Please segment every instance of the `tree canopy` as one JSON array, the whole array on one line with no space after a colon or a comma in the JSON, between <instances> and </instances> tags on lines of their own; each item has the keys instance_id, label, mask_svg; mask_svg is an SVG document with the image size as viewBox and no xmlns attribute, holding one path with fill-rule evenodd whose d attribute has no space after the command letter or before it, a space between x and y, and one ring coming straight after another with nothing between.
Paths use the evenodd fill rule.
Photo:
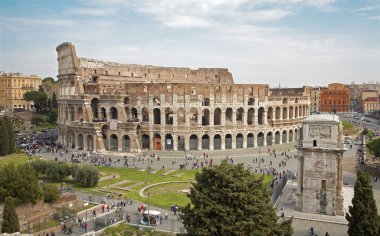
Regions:
<instances>
[{"instance_id":1,"label":"tree canopy","mask_svg":"<svg viewBox=\"0 0 380 236\"><path fill-rule=\"evenodd\" d=\"M43 79L42 82L43 83L49 82L53 84L58 83L55 79L54 81L54 78L50 77L47 77Z\"/></svg>"},{"instance_id":2,"label":"tree canopy","mask_svg":"<svg viewBox=\"0 0 380 236\"><path fill-rule=\"evenodd\" d=\"M380 235L379 232L380 227L379 218L377 211L376 203L373 197L373 192L370 178L364 171L358 170L356 182L354 188L354 197L352 200L352 206L349 206L349 213L346 213L346 218L348 222L348 235L352 236L363 235L371 235L373 236Z\"/></svg>"},{"instance_id":3,"label":"tree canopy","mask_svg":"<svg viewBox=\"0 0 380 236\"><path fill-rule=\"evenodd\" d=\"M263 177L259 178L255 176L241 164L233 165L223 161L220 165L212 167L204 168L201 173L197 173L192 187L188 196L192 202L185 207L180 215L188 235L251 235L255 236L292 235L291 219L287 220L279 220L271 203L269 194L263 185Z\"/></svg>"},{"instance_id":4,"label":"tree canopy","mask_svg":"<svg viewBox=\"0 0 380 236\"><path fill-rule=\"evenodd\" d=\"M34 106L37 112L40 112L46 110L47 104L47 95L43 90L41 91L29 91L25 93L24 94L23 96L25 100L34 102Z\"/></svg>"},{"instance_id":5,"label":"tree canopy","mask_svg":"<svg viewBox=\"0 0 380 236\"><path fill-rule=\"evenodd\" d=\"M3 221L1 231L1 233L12 233L19 232L20 229L19 224L18 216L15 209L14 202L12 197L7 197L5 200L4 208L3 213Z\"/></svg>"}]
</instances>

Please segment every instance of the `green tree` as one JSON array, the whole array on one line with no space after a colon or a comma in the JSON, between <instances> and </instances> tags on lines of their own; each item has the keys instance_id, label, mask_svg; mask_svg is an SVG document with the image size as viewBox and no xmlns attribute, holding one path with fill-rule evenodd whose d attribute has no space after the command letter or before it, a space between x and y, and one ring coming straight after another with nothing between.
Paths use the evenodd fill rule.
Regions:
<instances>
[{"instance_id":1,"label":"green tree","mask_svg":"<svg viewBox=\"0 0 380 236\"><path fill-rule=\"evenodd\" d=\"M55 185L51 184L45 184L43 187L44 198L44 202L53 202L57 200L59 196L59 192L57 187Z\"/></svg>"},{"instance_id":2,"label":"green tree","mask_svg":"<svg viewBox=\"0 0 380 236\"><path fill-rule=\"evenodd\" d=\"M13 199L12 197L7 197L5 200L3 214L3 221L1 231L3 233L12 233L19 232L20 230L18 216L16 212L16 211Z\"/></svg>"},{"instance_id":3,"label":"green tree","mask_svg":"<svg viewBox=\"0 0 380 236\"><path fill-rule=\"evenodd\" d=\"M346 213L346 218L348 222L348 236L369 235L374 236L379 235L379 217L377 211L376 203L373 197L373 192L370 178L364 171L358 170L356 182L354 188L354 197L352 200L352 206L349 206L349 213Z\"/></svg>"},{"instance_id":4,"label":"green tree","mask_svg":"<svg viewBox=\"0 0 380 236\"><path fill-rule=\"evenodd\" d=\"M47 102L47 95L43 90L39 89L39 91L31 91L24 93L23 98L28 101L32 101L34 102L34 106L37 112L41 112L45 110L46 110Z\"/></svg>"},{"instance_id":5,"label":"green tree","mask_svg":"<svg viewBox=\"0 0 380 236\"><path fill-rule=\"evenodd\" d=\"M3 117L3 119L5 123L7 128L7 131L9 139L9 150L8 154L10 154L14 153L16 149L15 145L15 141L14 132L13 123L11 119L7 116Z\"/></svg>"},{"instance_id":6,"label":"green tree","mask_svg":"<svg viewBox=\"0 0 380 236\"><path fill-rule=\"evenodd\" d=\"M374 157L380 157L380 139L375 139L366 144L367 148L376 156Z\"/></svg>"},{"instance_id":7,"label":"green tree","mask_svg":"<svg viewBox=\"0 0 380 236\"><path fill-rule=\"evenodd\" d=\"M43 83L49 82L53 84L57 82L58 81L53 80L55 79L51 77L47 77L43 79L42 82Z\"/></svg>"},{"instance_id":8,"label":"green tree","mask_svg":"<svg viewBox=\"0 0 380 236\"><path fill-rule=\"evenodd\" d=\"M224 161L220 165L209 168L204 168L201 173L197 173L192 187L189 196L191 203L184 207L180 216L188 235L252 235L257 236L288 235L292 235L291 219L287 220L279 220L273 207L270 201L269 194L263 185L263 177L257 178L241 164L232 165Z\"/></svg>"},{"instance_id":9,"label":"green tree","mask_svg":"<svg viewBox=\"0 0 380 236\"><path fill-rule=\"evenodd\" d=\"M9 140L10 140L8 132L8 128L5 120L3 119L5 118L0 118L0 156L8 155L10 152L10 145Z\"/></svg>"},{"instance_id":10,"label":"green tree","mask_svg":"<svg viewBox=\"0 0 380 236\"><path fill-rule=\"evenodd\" d=\"M77 166L76 170L75 168L74 181L79 182L81 186L86 187L92 187L96 186L99 180L99 173L97 169L92 166L86 165L80 165L82 166Z\"/></svg>"},{"instance_id":11,"label":"green tree","mask_svg":"<svg viewBox=\"0 0 380 236\"><path fill-rule=\"evenodd\" d=\"M55 92L53 92L52 97L52 104L53 108L56 108L57 110L58 106L57 97Z\"/></svg>"},{"instance_id":12,"label":"green tree","mask_svg":"<svg viewBox=\"0 0 380 236\"><path fill-rule=\"evenodd\" d=\"M58 114L58 112L56 108L54 108L49 112L48 116L49 120L49 123L54 124L57 122Z\"/></svg>"}]
</instances>

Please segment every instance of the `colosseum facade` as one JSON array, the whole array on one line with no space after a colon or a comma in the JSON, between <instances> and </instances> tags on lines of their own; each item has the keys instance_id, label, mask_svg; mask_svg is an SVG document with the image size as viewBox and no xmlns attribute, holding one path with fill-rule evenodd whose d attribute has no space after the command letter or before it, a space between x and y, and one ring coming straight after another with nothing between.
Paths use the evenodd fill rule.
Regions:
<instances>
[{"instance_id":1,"label":"colosseum facade","mask_svg":"<svg viewBox=\"0 0 380 236\"><path fill-rule=\"evenodd\" d=\"M139 152L143 150L221 150L259 147L296 141L301 122L309 113L309 92L307 87L290 89L269 89L268 84L234 84L232 74L226 68L201 68L197 69L165 67L116 63L77 57L74 45L70 43L63 43L57 47L59 71L59 95L58 99L59 109L58 125L59 129L59 141L65 146L81 150L103 152Z\"/></svg>"}]
</instances>

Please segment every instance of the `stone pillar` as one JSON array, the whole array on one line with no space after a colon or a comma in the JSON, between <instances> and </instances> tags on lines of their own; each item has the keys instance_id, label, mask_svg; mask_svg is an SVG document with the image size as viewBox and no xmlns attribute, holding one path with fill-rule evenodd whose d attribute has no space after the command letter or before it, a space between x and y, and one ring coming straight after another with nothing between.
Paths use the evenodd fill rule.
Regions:
<instances>
[{"instance_id":1,"label":"stone pillar","mask_svg":"<svg viewBox=\"0 0 380 236\"><path fill-rule=\"evenodd\" d=\"M209 150L214 150L214 137L210 135L209 136Z\"/></svg>"},{"instance_id":2,"label":"stone pillar","mask_svg":"<svg viewBox=\"0 0 380 236\"><path fill-rule=\"evenodd\" d=\"M221 110L221 118L220 116L221 120L221 125L224 126L226 125L226 111L225 110Z\"/></svg>"},{"instance_id":3,"label":"stone pillar","mask_svg":"<svg viewBox=\"0 0 380 236\"><path fill-rule=\"evenodd\" d=\"M243 120L243 125L246 126L247 124L247 111L244 111L242 118Z\"/></svg>"},{"instance_id":4,"label":"stone pillar","mask_svg":"<svg viewBox=\"0 0 380 236\"><path fill-rule=\"evenodd\" d=\"M236 126L236 122L237 124L236 117L236 111L233 111L232 116L232 123L235 128Z\"/></svg>"},{"instance_id":5,"label":"stone pillar","mask_svg":"<svg viewBox=\"0 0 380 236\"><path fill-rule=\"evenodd\" d=\"M189 115L190 111L189 109L185 109L185 126L188 126L186 127L190 126L190 119Z\"/></svg>"},{"instance_id":6,"label":"stone pillar","mask_svg":"<svg viewBox=\"0 0 380 236\"><path fill-rule=\"evenodd\" d=\"M122 152L123 150L123 136L121 136L119 137L118 135L118 152Z\"/></svg>"},{"instance_id":7,"label":"stone pillar","mask_svg":"<svg viewBox=\"0 0 380 236\"><path fill-rule=\"evenodd\" d=\"M232 149L236 149L236 134L235 136L232 132L231 137L232 135L231 139L232 137Z\"/></svg>"},{"instance_id":8,"label":"stone pillar","mask_svg":"<svg viewBox=\"0 0 380 236\"><path fill-rule=\"evenodd\" d=\"M154 146L153 139L154 138L153 131L151 131L150 130L149 135L150 141L149 139L150 145L149 143L150 147L150 150L154 150Z\"/></svg>"},{"instance_id":9,"label":"stone pillar","mask_svg":"<svg viewBox=\"0 0 380 236\"><path fill-rule=\"evenodd\" d=\"M283 109L284 108L280 107L280 115L279 120L282 120L283 118Z\"/></svg>"},{"instance_id":10,"label":"stone pillar","mask_svg":"<svg viewBox=\"0 0 380 236\"><path fill-rule=\"evenodd\" d=\"M198 126L202 126L202 110L200 111L198 110L197 116L197 120Z\"/></svg>"},{"instance_id":11,"label":"stone pillar","mask_svg":"<svg viewBox=\"0 0 380 236\"><path fill-rule=\"evenodd\" d=\"M186 135L182 136L184 137L185 149L186 150L190 150L189 147L189 137Z\"/></svg>"},{"instance_id":12,"label":"stone pillar","mask_svg":"<svg viewBox=\"0 0 380 236\"><path fill-rule=\"evenodd\" d=\"M200 136L198 136L198 138L197 142L198 140L197 145L197 150L202 150L202 137Z\"/></svg>"},{"instance_id":13,"label":"stone pillar","mask_svg":"<svg viewBox=\"0 0 380 236\"><path fill-rule=\"evenodd\" d=\"M160 109L161 123L162 127L163 126L166 124L166 120L165 111L162 107L162 109Z\"/></svg>"},{"instance_id":14,"label":"stone pillar","mask_svg":"<svg viewBox=\"0 0 380 236\"><path fill-rule=\"evenodd\" d=\"M269 111L265 110L264 109L263 116L263 124L266 125L268 124L267 113Z\"/></svg>"},{"instance_id":15,"label":"stone pillar","mask_svg":"<svg viewBox=\"0 0 380 236\"><path fill-rule=\"evenodd\" d=\"M303 163L304 157L299 155L297 158L298 160L298 166L297 175L298 173L297 180L297 190L296 194L297 198L296 199L296 209L301 211L303 206Z\"/></svg>"},{"instance_id":16,"label":"stone pillar","mask_svg":"<svg viewBox=\"0 0 380 236\"><path fill-rule=\"evenodd\" d=\"M263 146L267 146L267 143L266 138L267 140L265 133L264 134L263 138L264 136L263 141Z\"/></svg>"},{"instance_id":17,"label":"stone pillar","mask_svg":"<svg viewBox=\"0 0 380 236\"><path fill-rule=\"evenodd\" d=\"M172 138L173 136L173 150L176 151L178 150L178 136L173 134ZM173 123L174 125L174 120Z\"/></svg>"},{"instance_id":18,"label":"stone pillar","mask_svg":"<svg viewBox=\"0 0 380 236\"><path fill-rule=\"evenodd\" d=\"M342 167L342 161L343 153L338 153L337 156L337 185L335 201L335 206L336 214L339 215L344 215L343 208L343 203L342 186L343 182Z\"/></svg>"},{"instance_id":19,"label":"stone pillar","mask_svg":"<svg viewBox=\"0 0 380 236\"><path fill-rule=\"evenodd\" d=\"M87 151L87 134L82 134L83 138L83 150L86 151Z\"/></svg>"},{"instance_id":20,"label":"stone pillar","mask_svg":"<svg viewBox=\"0 0 380 236\"><path fill-rule=\"evenodd\" d=\"M252 138L254 138L253 143L254 143L254 147L258 147L257 137L259 137L257 135Z\"/></svg>"},{"instance_id":21,"label":"stone pillar","mask_svg":"<svg viewBox=\"0 0 380 236\"><path fill-rule=\"evenodd\" d=\"M214 109L215 111L214 107L212 110L210 107L210 113L209 122L209 126L213 127L214 125Z\"/></svg>"},{"instance_id":22,"label":"stone pillar","mask_svg":"<svg viewBox=\"0 0 380 236\"><path fill-rule=\"evenodd\" d=\"M247 148L247 135L244 135L243 133L243 147L244 149Z\"/></svg>"},{"instance_id":23,"label":"stone pillar","mask_svg":"<svg viewBox=\"0 0 380 236\"><path fill-rule=\"evenodd\" d=\"M225 136L221 135L221 150L225 150Z\"/></svg>"}]
</instances>

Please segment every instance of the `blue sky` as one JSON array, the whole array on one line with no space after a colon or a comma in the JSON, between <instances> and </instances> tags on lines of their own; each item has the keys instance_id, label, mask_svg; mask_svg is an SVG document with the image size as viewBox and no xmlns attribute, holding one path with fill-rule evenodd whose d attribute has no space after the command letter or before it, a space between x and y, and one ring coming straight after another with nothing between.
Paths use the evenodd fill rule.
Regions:
<instances>
[{"instance_id":1,"label":"blue sky","mask_svg":"<svg viewBox=\"0 0 380 236\"><path fill-rule=\"evenodd\" d=\"M299 87L305 85L325 85L330 82L358 83L372 81L380 81L380 2L376 0L193 0L42 0L0 0L0 70L10 72L22 72L28 74L36 74L42 77L57 75L57 64L55 47L61 43L68 41L75 44L78 56L127 63L197 68L202 67L227 67L232 73L236 83L266 83L272 86L291 87Z\"/></svg>"}]
</instances>

